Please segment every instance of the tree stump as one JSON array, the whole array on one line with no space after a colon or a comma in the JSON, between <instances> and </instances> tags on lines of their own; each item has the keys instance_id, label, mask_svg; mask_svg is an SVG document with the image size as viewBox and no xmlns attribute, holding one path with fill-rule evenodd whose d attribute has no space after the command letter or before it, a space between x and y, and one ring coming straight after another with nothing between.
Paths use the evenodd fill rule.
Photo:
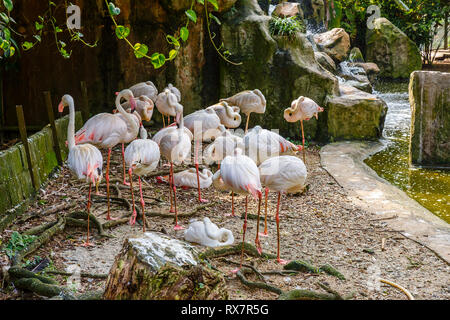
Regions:
<instances>
[{"instance_id":1,"label":"tree stump","mask_svg":"<svg viewBox=\"0 0 450 320\"><path fill-rule=\"evenodd\" d=\"M143 237L126 240L121 251L116 258L109 274L103 298L109 300L207 300L228 299L225 280L221 274L207 267L202 264L194 247L187 243L167 236L161 233L147 232Z\"/></svg>"}]
</instances>

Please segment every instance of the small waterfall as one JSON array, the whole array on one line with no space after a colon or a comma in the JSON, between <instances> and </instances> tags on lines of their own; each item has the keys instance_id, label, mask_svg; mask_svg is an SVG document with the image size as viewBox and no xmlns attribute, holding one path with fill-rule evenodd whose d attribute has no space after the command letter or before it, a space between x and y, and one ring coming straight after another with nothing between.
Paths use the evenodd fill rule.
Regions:
<instances>
[{"instance_id":1,"label":"small waterfall","mask_svg":"<svg viewBox=\"0 0 450 320\"><path fill-rule=\"evenodd\" d=\"M269 4L269 6L268 15L271 16L276 7L276 5Z\"/></svg>"}]
</instances>

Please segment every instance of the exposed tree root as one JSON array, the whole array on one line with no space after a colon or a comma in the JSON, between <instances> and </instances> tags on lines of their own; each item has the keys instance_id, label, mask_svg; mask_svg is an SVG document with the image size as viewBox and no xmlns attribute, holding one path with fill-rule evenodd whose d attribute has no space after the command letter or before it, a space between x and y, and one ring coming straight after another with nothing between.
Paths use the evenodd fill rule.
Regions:
<instances>
[{"instance_id":1,"label":"exposed tree root","mask_svg":"<svg viewBox=\"0 0 450 320\"><path fill-rule=\"evenodd\" d=\"M243 267L246 267L252 270L259 278L261 280L265 282L265 278L262 274L262 273L257 270L254 266L247 264L242 264ZM240 265L240 263L230 260L223 258L221 260L228 263L236 265Z\"/></svg>"},{"instance_id":2,"label":"exposed tree root","mask_svg":"<svg viewBox=\"0 0 450 320\"><path fill-rule=\"evenodd\" d=\"M216 204L217 203L213 202L210 203L198 206L189 212L184 213L180 213L178 214L178 218L184 218L193 216L202 210L212 206ZM175 214L171 213L154 212L150 211L145 213L146 217L154 217L171 218L175 218Z\"/></svg>"},{"instance_id":3,"label":"exposed tree root","mask_svg":"<svg viewBox=\"0 0 450 320\"><path fill-rule=\"evenodd\" d=\"M11 267L8 271L9 275L14 279L27 278L33 278L37 279L43 283L48 284L55 285L59 284L56 281L50 278L39 275L32 272L26 269L20 267L14 266L16 267Z\"/></svg>"},{"instance_id":4,"label":"exposed tree root","mask_svg":"<svg viewBox=\"0 0 450 320\"><path fill-rule=\"evenodd\" d=\"M62 287L55 285L46 284L35 278L22 278L14 281L14 285L19 289L31 291L36 294L42 296L49 297L49 298L62 295L64 299L72 300L75 299L68 291L68 290Z\"/></svg>"},{"instance_id":5,"label":"exposed tree root","mask_svg":"<svg viewBox=\"0 0 450 320\"><path fill-rule=\"evenodd\" d=\"M341 273L332 266L329 264L325 264L319 267L317 267L308 262L301 260L294 260L285 265L284 268L286 270L293 270L303 272L307 272L315 274L319 274L320 272L324 272L328 274L336 277L341 280L346 280L343 274Z\"/></svg>"},{"instance_id":6,"label":"exposed tree root","mask_svg":"<svg viewBox=\"0 0 450 320\"><path fill-rule=\"evenodd\" d=\"M82 221L77 219L87 219L87 213L84 211L76 211L69 214L66 219L67 225L86 227L87 229L87 221ZM112 237L104 232L103 226L93 214L89 214L89 218L93 223L96 227L101 237Z\"/></svg>"},{"instance_id":7,"label":"exposed tree root","mask_svg":"<svg viewBox=\"0 0 450 320\"><path fill-rule=\"evenodd\" d=\"M127 218L124 218L116 220L111 220L104 223L103 225L103 229L110 229L116 226L122 225L127 223L131 219Z\"/></svg>"},{"instance_id":8,"label":"exposed tree root","mask_svg":"<svg viewBox=\"0 0 450 320\"><path fill-rule=\"evenodd\" d=\"M80 273L79 276L82 277L97 279L106 279L108 276L108 274L98 274L84 273ZM71 276L75 274L73 273L55 270L50 270L45 272L48 274L53 274L67 276Z\"/></svg>"},{"instance_id":9,"label":"exposed tree root","mask_svg":"<svg viewBox=\"0 0 450 320\"><path fill-rule=\"evenodd\" d=\"M258 289L262 289L268 291L281 295L283 292L282 290L274 286L270 285L266 283L258 282L254 282L250 281L245 277L243 273L253 272L249 269L242 268L244 269L239 270L236 275L243 284L250 288Z\"/></svg>"},{"instance_id":10,"label":"exposed tree root","mask_svg":"<svg viewBox=\"0 0 450 320\"><path fill-rule=\"evenodd\" d=\"M213 258L226 256L236 254L240 254L242 249L242 243L232 246L225 246L217 248L211 248L205 251L200 254L200 258ZM255 246L254 246L249 243L245 242L244 245L244 252L249 255L256 257L261 257L267 259L276 259L276 255L268 253L262 252L261 255L258 252Z\"/></svg>"},{"instance_id":11,"label":"exposed tree root","mask_svg":"<svg viewBox=\"0 0 450 320\"><path fill-rule=\"evenodd\" d=\"M53 206L49 208L31 213L31 214L23 216L18 220L14 223L19 224L20 224L25 222L35 217L42 216L48 216L59 212L62 211L71 209L78 205L78 203L76 202L72 202L70 203L65 203Z\"/></svg>"},{"instance_id":12,"label":"exposed tree root","mask_svg":"<svg viewBox=\"0 0 450 320\"><path fill-rule=\"evenodd\" d=\"M25 231L24 233L23 231L23 235L34 235L41 234L41 233L55 225L57 222L58 221L54 221L49 223L43 224L40 225Z\"/></svg>"}]
</instances>

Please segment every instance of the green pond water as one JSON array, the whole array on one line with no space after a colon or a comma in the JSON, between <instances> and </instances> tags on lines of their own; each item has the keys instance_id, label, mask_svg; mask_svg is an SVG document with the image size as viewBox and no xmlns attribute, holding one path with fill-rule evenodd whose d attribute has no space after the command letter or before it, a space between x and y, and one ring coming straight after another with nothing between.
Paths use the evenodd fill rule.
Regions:
<instances>
[{"instance_id":1,"label":"green pond water","mask_svg":"<svg viewBox=\"0 0 450 320\"><path fill-rule=\"evenodd\" d=\"M378 153L365 160L366 164L376 171L378 175L401 189L423 206L445 221L450 223L450 170L442 170L419 168L409 166L409 145L411 113L408 92L408 83L379 83L375 89L375 94L382 98L388 105L388 111L381 141L386 147Z\"/></svg>"}]
</instances>

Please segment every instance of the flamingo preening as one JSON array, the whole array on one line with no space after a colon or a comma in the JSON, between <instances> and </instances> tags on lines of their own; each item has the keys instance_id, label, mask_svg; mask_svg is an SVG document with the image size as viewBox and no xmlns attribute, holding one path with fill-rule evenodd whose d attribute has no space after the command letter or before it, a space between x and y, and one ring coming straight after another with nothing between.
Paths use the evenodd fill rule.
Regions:
<instances>
[{"instance_id":1,"label":"flamingo preening","mask_svg":"<svg viewBox=\"0 0 450 320\"><path fill-rule=\"evenodd\" d=\"M242 267L243 259L245 238L247 226L248 195L252 195L255 199L259 199L258 206L258 210L257 229L255 243L259 253L263 252L262 251L259 239L259 221L261 201L262 196L260 176L258 168L253 160L242 154L242 149L236 149L233 156L227 156L222 162L220 170L220 176L224 184L230 188L234 193L245 194L246 196L246 206L244 223L243 228L243 235L240 267L232 272L236 273Z\"/></svg>"},{"instance_id":2,"label":"flamingo preening","mask_svg":"<svg viewBox=\"0 0 450 320\"><path fill-rule=\"evenodd\" d=\"M297 146L275 132L260 127L260 126L256 126L244 135L243 141L246 155L253 159L257 165L259 165L266 160L270 158L285 154L294 154L302 149L302 146Z\"/></svg>"},{"instance_id":3,"label":"flamingo preening","mask_svg":"<svg viewBox=\"0 0 450 320\"><path fill-rule=\"evenodd\" d=\"M204 161L209 165L213 163L213 162L217 162L220 169L220 163L227 155L232 155L235 149L238 148L244 149L243 139L242 138L231 133L230 131L226 130L224 125L222 125L218 128L221 133L217 136L215 140L206 147L203 154Z\"/></svg>"},{"instance_id":4,"label":"flamingo preening","mask_svg":"<svg viewBox=\"0 0 450 320\"><path fill-rule=\"evenodd\" d=\"M171 194L172 188L174 193L173 200L175 208L175 230L179 230L184 229L178 223L178 213L176 199L176 188L173 184L173 164L180 164L190 158L192 135L190 135L185 131L183 115L183 106L178 103L175 104L176 110L176 120L177 126L172 130L166 130L166 134L161 138L159 144L161 153L170 163L170 178L169 176L170 196ZM172 210L172 200L171 202L171 212Z\"/></svg>"},{"instance_id":5,"label":"flamingo preening","mask_svg":"<svg viewBox=\"0 0 450 320\"><path fill-rule=\"evenodd\" d=\"M111 220L110 211L109 176L109 168L111 152L112 148L122 142L123 177L126 185L126 179L124 153L124 143L128 143L135 139L139 130L139 125L141 120L139 115L134 112L136 105L133 94L130 90L126 89L118 93L116 99L116 107L119 112L115 114L105 113L98 114L89 119L75 135L75 144L81 144L90 143L100 148L104 148L108 149L108 153L106 173L107 193L107 220ZM131 109L131 113L127 113L120 104L122 98L126 99L130 103Z\"/></svg>"},{"instance_id":6,"label":"flamingo preening","mask_svg":"<svg viewBox=\"0 0 450 320\"><path fill-rule=\"evenodd\" d=\"M207 108L208 109L210 108L214 110L220 119L220 122L227 128L236 128L240 126L242 119L240 113L240 108L236 106L229 106L227 102L223 101L218 103Z\"/></svg>"},{"instance_id":7,"label":"flamingo preening","mask_svg":"<svg viewBox=\"0 0 450 320\"><path fill-rule=\"evenodd\" d=\"M305 147L304 149L305 141L303 124L303 120L307 121L314 116L318 119L318 113L324 111L324 108L321 107L315 102L311 99L306 97L301 96L292 102L290 108L285 109L284 113L284 117L287 122L294 122L301 121L301 129L303 152L303 160L305 163Z\"/></svg>"},{"instance_id":8,"label":"flamingo preening","mask_svg":"<svg viewBox=\"0 0 450 320\"><path fill-rule=\"evenodd\" d=\"M135 99L136 104L135 109L141 118L142 121L150 121L152 117L154 109L154 103L151 99L144 95L142 95ZM129 102L128 101L124 103L123 102L122 107L129 113L131 113L131 107Z\"/></svg>"},{"instance_id":9,"label":"flamingo preening","mask_svg":"<svg viewBox=\"0 0 450 320\"><path fill-rule=\"evenodd\" d=\"M143 232L145 232L145 203L142 192L141 176L144 176L155 170L160 159L160 153L159 146L153 141L147 138L147 132L143 126L140 127L140 138L133 141L128 145L125 151L125 161L129 169L130 183L132 198L132 204L133 212L130 221L131 226L135 224L137 214L136 213L133 190L132 173L135 173L138 177L140 193L140 201L142 210L143 228Z\"/></svg>"},{"instance_id":10,"label":"flamingo preening","mask_svg":"<svg viewBox=\"0 0 450 320\"><path fill-rule=\"evenodd\" d=\"M258 89L254 90L248 90L238 93L231 97L223 99L220 99L220 102L226 102L231 105L239 107L241 112L247 115L246 127L245 128L245 134L248 130L248 126L251 112L258 113L265 113L266 107L266 100L262 92Z\"/></svg>"},{"instance_id":11,"label":"flamingo preening","mask_svg":"<svg viewBox=\"0 0 450 320\"><path fill-rule=\"evenodd\" d=\"M163 122L163 126L166 127L164 117L165 116L169 117L168 118L167 126L170 124L170 116L175 117L176 115L175 103L173 102L179 103L181 100L181 95L178 89L169 84L169 87L165 88L161 93L159 93L155 101L156 107L162 116Z\"/></svg>"},{"instance_id":12,"label":"flamingo preening","mask_svg":"<svg viewBox=\"0 0 450 320\"><path fill-rule=\"evenodd\" d=\"M88 221L87 230L87 238L84 246L92 245L89 242L89 220L91 201L91 195L92 183L96 184L100 182L102 178L102 171L103 159L100 151L93 145L88 143L80 145L75 145L75 136L74 132L75 120L75 110L73 98L69 95L64 95L58 107L58 111L62 114L64 107L69 106L69 122L67 132L68 145L69 151L67 163L70 170L79 180L84 180L89 183L89 190L87 208Z\"/></svg>"},{"instance_id":13,"label":"flamingo preening","mask_svg":"<svg viewBox=\"0 0 450 320\"><path fill-rule=\"evenodd\" d=\"M283 264L287 262L281 259L280 258L280 242L279 219L279 210L281 197L282 193L296 193L304 191L307 174L307 170L302 160L293 156L281 156L277 157L271 158L263 162L259 167L260 176L262 185L271 190L278 192L278 198L276 215L277 231L277 262ZM265 219L265 234L267 234L267 212L266 210ZM266 197L266 209L267 207L267 195Z\"/></svg>"},{"instance_id":14,"label":"flamingo preening","mask_svg":"<svg viewBox=\"0 0 450 320\"><path fill-rule=\"evenodd\" d=\"M227 229L223 228L218 228L208 217L204 217L202 222L195 219L191 219L189 227L185 230L184 235L184 239L187 241L197 243L204 246L213 247L217 247L221 246L232 245L234 241L234 237L231 231Z\"/></svg>"}]
</instances>

